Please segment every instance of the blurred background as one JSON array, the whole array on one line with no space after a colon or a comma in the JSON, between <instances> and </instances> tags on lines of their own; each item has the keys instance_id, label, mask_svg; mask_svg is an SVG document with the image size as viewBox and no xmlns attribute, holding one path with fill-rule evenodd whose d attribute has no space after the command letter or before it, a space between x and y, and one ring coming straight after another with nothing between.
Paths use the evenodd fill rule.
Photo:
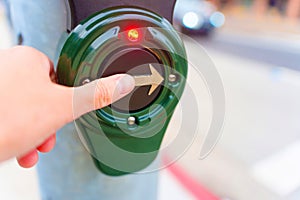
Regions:
<instances>
[{"instance_id":1,"label":"blurred background","mask_svg":"<svg viewBox=\"0 0 300 200\"><path fill-rule=\"evenodd\" d=\"M212 59L223 81L226 98L226 119L222 137L213 152L205 160L199 160L199 152L202 139L198 138L192 146L176 164L167 169L162 170L159 187L159 199L196 199L209 200L213 199L234 200L300 200L300 30L300 0L179 0L176 6L174 18L175 25L178 30L187 34L204 47L208 54ZM0 164L0 199L39 199L38 189L35 169L25 170L18 167L14 160ZM11 37L5 17L4 5L0 5L0 48L8 48L11 44ZM209 123L206 119L200 131L204 135ZM209 116L211 112L204 109L201 117ZM194 83L194 87L198 87L200 83Z\"/></svg>"}]
</instances>

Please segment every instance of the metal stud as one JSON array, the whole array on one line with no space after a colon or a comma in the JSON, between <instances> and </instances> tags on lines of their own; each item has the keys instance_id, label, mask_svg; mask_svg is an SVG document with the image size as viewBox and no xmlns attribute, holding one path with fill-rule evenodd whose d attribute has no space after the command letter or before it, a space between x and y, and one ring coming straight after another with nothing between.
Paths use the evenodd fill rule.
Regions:
<instances>
[{"instance_id":1,"label":"metal stud","mask_svg":"<svg viewBox=\"0 0 300 200\"><path fill-rule=\"evenodd\" d=\"M86 79L82 81L82 85L83 85L87 84L91 82L90 79Z\"/></svg>"},{"instance_id":2,"label":"metal stud","mask_svg":"<svg viewBox=\"0 0 300 200\"><path fill-rule=\"evenodd\" d=\"M128 123L128 125L132 126L136 124L136 118L134 117L129 117L127 121Z\"/></svg>"},{"instance_id":3,"label":"metal stud","mask_svg":"<svg viewBox=\"0 0 300 200\"><path fill-rule=\"evenodd\" d=\"M169 77L169 82L174 83L177 79L176 75L172 74L170 74Z\"/></svg>"}]
</instances>

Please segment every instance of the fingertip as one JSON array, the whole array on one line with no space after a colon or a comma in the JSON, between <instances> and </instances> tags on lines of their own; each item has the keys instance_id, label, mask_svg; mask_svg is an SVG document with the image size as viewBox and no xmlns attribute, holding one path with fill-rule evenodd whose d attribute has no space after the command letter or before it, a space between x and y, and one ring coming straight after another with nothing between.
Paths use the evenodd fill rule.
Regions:
<instances>
[{"instance_id":1,"label":"fingertip","mask_svg":"<svg viewBox=\"0 0 300 200\"><path fill-rule=\"evenodd\" d=\"M133 77L127 74L121 74L123 75L119 75L119 79L117 85L117 89L119 90L118 93L119 91L119 96L116 98L120 98L123 97L123 96L128 94L134 89L135 85L135 81Z\"/></svg>"},{"instance_id":2,"label":"fingertip","mask_svg":"<svg viewBox=\"0 0 300 200\"><path fill-rule=\"evenodd\" d=\"M56 135L54 134L48 138L44 143L37 148L38 151L42 153L46 153L51 151L54 147L56 143Z\"/></svg>"},{"instance_id":3,"label":"fingertip","mask_svg":"<svg viewBox=\"0 0 300 200\"><path fill-rule=\"evenodd\" d=\"M18 163L21 167L26 168L30 168L34 166L38 161L38 154L37 150L34 150L30 152L23 156L19 158L17 158Z\"/></svg>"},{"instance_id":4,"label":"fingertip","mask_svg":"<svg viewBox=\"0 0 300 200\"><path fill-rule=\"evenodd\" d=\"M115 75L99 79L86 84L83 86L73 89L72 100L73 105L72 109L73 113L73 119L76 119L86 113L90 112L94 110L100 109L111 104L116 101L124 97L130 93L135 87L135 81L133 77L127 74L118 74Z\"/></svg>"},{"instance_id":5,"label":"fingertip","mask_svg":"<svg viewBox=\"0 0 300 200\"><path fill-rule=\"evenodd\" d=\"M97 80L97 88L95 91L94 100L95 104L94 109L100 109L111 104L116 101L122 98L132 92L135 87L135 81L133 77L127 74L118 74L116 75L115 75Z\"/></svg>"}]
</instances>

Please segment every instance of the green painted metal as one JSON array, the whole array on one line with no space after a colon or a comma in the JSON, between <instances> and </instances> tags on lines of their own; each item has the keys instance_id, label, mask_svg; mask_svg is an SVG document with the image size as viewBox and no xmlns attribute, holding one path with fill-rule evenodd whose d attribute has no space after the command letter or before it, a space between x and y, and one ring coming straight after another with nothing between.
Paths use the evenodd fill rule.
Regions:
<instances>
[{"instance_id":1,"label":"green painted metal","mask_svg":"<svg viewBox=\"0 0 300 200\"><path fill-rule=\"evenodd\" d=\"M76 125L84 142L94 159L94 161L99 170L108 175L116 176L136 172L141 170L148 166L157 156L165 132L174 110L184 90L187 73L187 62L185 49L181 39L172 26L167 20L149 11L142 9L133 7L129 8L119 7L105 10L95 14L79 24L70 34L62 50L58 64L58 77L59 83L68 86L80 86L85 79L95 80L99 78L99 71L106 57L111 55L116 50L127 48L140 48L147 49L160 59L160 63L164 66L164 73L165 79L160 94L151 105L141 110L133 112L122 112L114 110L109 106L105 108L87 114L76 120ZM126 40L126 30L133 27L137 29L142 33L143 39L137 43L132 43ZM127 118L133 115L136 119L136 125L132 126L128 125ZM169 82L168 78L170 74L176 74L178 78L175 83Z\"/></svg>"}]
</instances>

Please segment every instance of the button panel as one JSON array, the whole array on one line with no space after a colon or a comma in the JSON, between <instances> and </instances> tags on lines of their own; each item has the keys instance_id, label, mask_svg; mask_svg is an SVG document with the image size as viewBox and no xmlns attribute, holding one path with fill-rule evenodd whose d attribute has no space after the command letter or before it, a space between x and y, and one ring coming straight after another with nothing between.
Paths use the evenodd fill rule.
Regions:
<instances>
[{"instance_id":1,"label":"button panel","mask_svg":"<svg viewBox=\"0 0 300 200\"><path fill-rule=\"evenodd\" d=\"M112 52L113 55L108 57L105 61L100 68L99 77L105 77L116 74L122 73L126 73L136 77L141 76L150 76L152 73L150 68L150 64L163 78L165 74L165 71L162 66L160 60L149 50L141 48L127 48L120 51ZM143 109L147 107L158 97L163 86L160 85L149 95L150 88L151 90L151 85L137 86L132 92L124 98L118 101L110 106L115 110L123 112L135 112Z\"/></svg>"}]
</instances>

